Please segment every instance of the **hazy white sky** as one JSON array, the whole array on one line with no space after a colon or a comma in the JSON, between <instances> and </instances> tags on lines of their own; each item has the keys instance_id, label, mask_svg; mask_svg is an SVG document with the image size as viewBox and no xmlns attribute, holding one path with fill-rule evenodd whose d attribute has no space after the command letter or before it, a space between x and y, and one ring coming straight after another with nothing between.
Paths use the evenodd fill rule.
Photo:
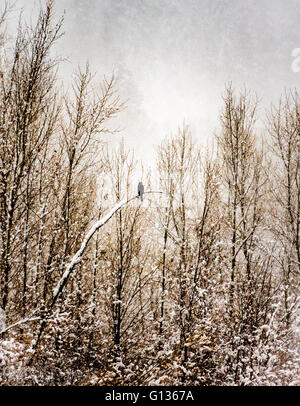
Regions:
<instances>
[{"instance_id":1,"label":"hazy white sky","mask_svg":"<svg viewBox=\"0 0 300 406\"><path fill-rule=\"evenodd\" d=\"M276 104L284 88L298 87L300 75L291 69L293 49L300 48L300 0L56 0L56 13L58 17L65 11L64 35L57 45L57 53L69 59L61 65L60 75L67 82L78 64L83 65L88 59L92 71L97 72L99 79L114 72L118 79L118 88L123 99L128 99L127 108L120 116L120 124L124 129L118 137L123 136L128 146L134 146L137 158L152 159L153 155L152 145L158 143L168 133L175 132L184 120L189 124L195 138L204 142L211 137L212 132L217 126L222 94L225 84L232 81L235 88L246 86L252 89L262 99L261 111L272 102ZM34 0L18 0L16 8L23 7L25 19L39 8L39 2Z\"/></svg>"}]
</instances>

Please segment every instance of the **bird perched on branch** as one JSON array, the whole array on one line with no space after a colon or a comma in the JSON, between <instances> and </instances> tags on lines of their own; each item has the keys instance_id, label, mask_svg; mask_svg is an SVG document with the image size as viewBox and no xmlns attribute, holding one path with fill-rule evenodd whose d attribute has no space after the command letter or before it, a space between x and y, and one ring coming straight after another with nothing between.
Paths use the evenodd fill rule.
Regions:
<instances>
[{"instance_id":1,"label":"bird perched on branch","mask_svg":"<svg viewBox=\"0 0 300 406\"><path fill-rule=\"evenodd\" d=\"M143 201L144 187L142 183L143 182L139 182L138 187L138 196L140 196L141 201Z\"/></svg>"}]
</instances>

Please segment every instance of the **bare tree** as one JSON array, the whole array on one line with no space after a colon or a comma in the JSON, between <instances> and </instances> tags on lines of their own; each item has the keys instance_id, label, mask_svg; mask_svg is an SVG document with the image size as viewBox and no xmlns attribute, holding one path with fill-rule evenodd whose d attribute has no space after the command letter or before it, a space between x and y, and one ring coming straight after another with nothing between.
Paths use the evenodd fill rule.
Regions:
<instances>
[{"instance_id":1,"label":"bare tree","mask_svg":"<svg viewBox=\"0 0 300 406\"><path fill-rule=\"evenodd\" d=\"M213 282L208 282L211 264L215 255L213 249L218 237L217 229L218 225L212 221L213 213L218 196L217 167L209 157L203 157L193 140L186 125L174 137L164 140L158 150L158 168L162 190L165 194L164 203L158 211L163 235L162 246L162 258L159 264L161 271L160 317L159 322L159 349L168 351L169 343L175 340L177 348L174 352L180 361L181 368L177 371L179 382L188 382L193 380L191 371L195 369L195 359L190 355L192 352L201 358L201 348L197 344L201 329L205 324L208 317L207 306L208 302L205 298L204 291L213 287ZM201 382L199 370L205 366L197 364L198 378ZM161 363L165 364L166 360L161 359ZM168 315L174 313L173 319Z\"/></svg>"},{"instance_id":2,"label":"bare tree","mask_svg":"<svg viewBox=\"0 0 300 406\"><path fill-rule=\"evenodd\" d=\"M53 72L56 62L50 58L49 53L51 48L60 35L61 21L53 26L52 21L52 1L48 1L45 11L40 13L36 27L25 31L20 25L11 62L1 77L1 99L0 103L1 137L0 157L1 173L1 213L0 217L1 225L1 300L2 306L5 310L9 297L9 281L11 277L12 260L11 256L13 248L17 241L17 234L19 230L18 218L24 218L23 271L23 309L26 305L27 264L29 221L29 211L32 204L32 178L39 155L45 146L54 129L54 124L57 113L57 107L55 103L55 92L54 88L55 78Z\"/></svg>"},{"instance_id":3,"label":"bare tree","mask_svg":"<svg viewBox=\"0 0 300 406\"><path fill-rule=\"evenodd\" d=\"M272 169L272 194L273 198L272 217L274 219L271 229L277 242L278 262L280 266L282 285L284 296L284 316L287 328L293 320L293 315L297 309L297 301L299 294L300 254L300 129L300 100L297 91L289 91L281 100L277 108L273 107L269 116L269 132L271 139L271 150L274 163Z\"/></svg>"},{"instance_id":4,"label":"bare tree","mask_svg":"<svg viewBox=\"0 0 300 406\"><path fill-rule=\"evenodd\" d=\"M99 258L98 271L101 284L99 291L101 295L100 299L109 317L107 321L109 327L111 347L110 351L111 361L111 368L117 368L113 372L116 380L125 378L118 369L118 365L125 364L138 342L137 336L143 328L145 310L149 303L149 298L143 295L149 279L149 272L147 267L150 247L143 244L145 229L145 211L140 201L134 206L129 206L119 211L114 223L105 231L102 240L107 241L102 247L103 255ZM133 182L136 163L131 152L125 150L123 142L117 150L106 153L107 189L110 199L116 201L131 194L136 193L136 186ZM134 345L134 337L136 337L136 345ZM137 358L133 363L139 362ZM103 377L104 383L107 378Z\"/></svg>"},{"instance_id":5,"label":"bare tree","mask_svg":"<svg viewBox=\"0 0 300 406\"><path fill-rule=\"evenodd\" d=\"M258 150L254 129L257 105L257 99L252 97L246 90L236 98L232 87L227 86L224 97L224 109L221 116L222 131L218 139L219 150L221 155L224 191L224 207L226 215L226 225L228 236L229 262L228 266L230 270L229 289L229 312L232 331L232 349L234 356L229 362L233 375L234 382L238 382L245 372L247 363L251 362L252 351L250 343L254 333L262 319L263 309L259 307L264 303L254 301L260 291L265 293L264 304L270 305L270 301L266 299L270 293L270 261L264 262L261 249L264 235L264 204L267 197L266 178L263 166L263 153Z\"/></svg>"}]
</instances>

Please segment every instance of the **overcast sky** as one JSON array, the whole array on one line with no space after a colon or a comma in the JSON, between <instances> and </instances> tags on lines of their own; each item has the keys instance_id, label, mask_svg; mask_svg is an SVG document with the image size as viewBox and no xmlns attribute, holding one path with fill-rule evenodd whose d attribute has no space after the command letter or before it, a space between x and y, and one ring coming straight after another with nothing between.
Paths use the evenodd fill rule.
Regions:
<instances>
[{"instance_id":1,"label":"overcast sky","mask_svg":"<svg viewBox=\"0 0 300 406\"><path fill-rule=\"evenodd\" d=\"M118 88L123 99L128 99L127 108L120 116L120 124L124 129L118 137L124 137L127 145L135 147L136 157L151 161L153 154L152 145L157 144L167 134L174 133L184 120L189 124L195 138L205 143L217 126L222 94L225 84L231 81L236 89L246 86L256 92L262 100L261 113L271 102L277 103L281 93L287 88L297 87L300 82L300 72L294 72L291 67L293 61L292 50L300 47L300 0L56 0L56 13L58 17L65 11L64 35L57 44L56 52L69 60L61 65L60 76L66 83L77 65L84 65L88 60L92 71L97 73L99 79L114 72L118 79ZM39 9L39 2L34 0L18 0L16 8L24 7L24 19Z\"/></svg>"}]
</instances>

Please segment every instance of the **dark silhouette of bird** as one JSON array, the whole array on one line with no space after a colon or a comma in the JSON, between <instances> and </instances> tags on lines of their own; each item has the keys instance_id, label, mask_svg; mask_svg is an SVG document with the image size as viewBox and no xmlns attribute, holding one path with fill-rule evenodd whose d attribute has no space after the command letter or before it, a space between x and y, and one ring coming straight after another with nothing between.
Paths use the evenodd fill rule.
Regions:
<instances>
[{"instance_id":1,"label":"dark silhouette of bird","mask_svg":"<svg viewBox=\"0 0 300 406\"><path fill-rule=\"evenodd\" d=\"M140 196L141 201L143 201L144 187L142 183L143 182L139 182L138 187L138 196Z\"/></svg>"}]
</instances>

